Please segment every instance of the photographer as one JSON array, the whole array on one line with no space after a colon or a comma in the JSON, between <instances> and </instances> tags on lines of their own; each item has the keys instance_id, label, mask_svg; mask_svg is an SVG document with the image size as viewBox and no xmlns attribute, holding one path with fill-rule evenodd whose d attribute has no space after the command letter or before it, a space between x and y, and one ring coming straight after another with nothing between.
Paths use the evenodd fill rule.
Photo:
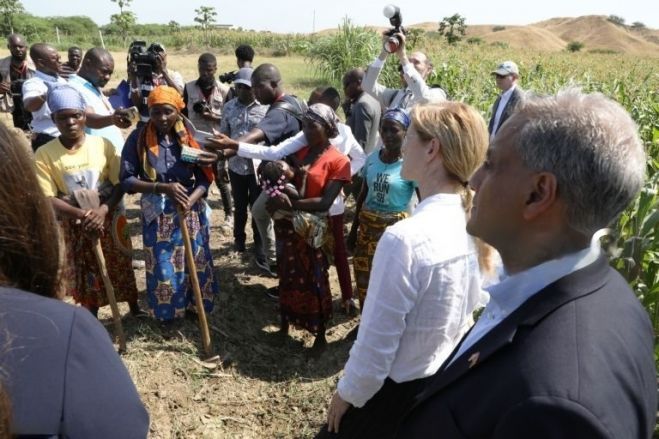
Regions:
<instances>
[{"instance_id":1,"label":"photographer","mask_svg":"<svg viewBox=\"0 0 659 439\"><path fill-rule=\"evenodd\" d=\"M250 45L242 44L237 47L235 51L236 62L238 69L247 68L252 68L252 64L255 54L254 50ZM239 71L231 71L222 74L219 76L219 80L224 83L230 83L234 81ZM234 86L231 86L224 101L227 102L238 96Z\"/></svg>"},{"instance_id":2,"label":"photographer","mask_svg":"<svg viewBox=\"0 0 659 439\"><path fill-rule=\"evenodd\" d=\"M27 46L22 36L18 34L11 34L7 39L7 47L12 55L0 60L0 112L11 112L14 126L25 131L29 130L29 124L31 120L31 114L24 110L22 99L22 84L26 79L31 78L34 74L35 68L31 61L27 60Z\"/></svg>"},{"instance_id":3,"label":"photographer","mask_svg":"<svg viewBox=\"0 0 659 439\"><path fill-rule=\"evenodd\" d=\"M136 41L131 44L129 51L128 68L128 77L130 85L130 96L133 103L140 111L141 121L145 124L149 119L148 107L146 102L151 91L156 87L160 85L166 85L176 89L182 96L184 87L184 81L181 75L175 71L167 69L167 55L164 46L158 43L153 43L144 51L142 50L145 43Z\"/></svg>"},{"instance_id":4,"label":"photographer","mask_svg":"<svg viewBox=\"0 0 659 439\"><path fill-rule=\"evenodd\" d=\"M406 45L405 36L400 27L396 33L385 32L383 39L383 48L379 56L369 67L363 79L362 84L363 89L379 101L383 111L396 108L407 109L418 103L438 102L446 100L446 94L441 88L430 88L425 81L433 69L432 63L423 52L413 52L408 59L406 52ZM398 46L395 52L399 59L402 67L401 80L405 85L405 89L397 89L387 88L377 82L378 78L386 60L390 53L387 50L388 44L391 44L392 39L397 39Z\"/></svg>"},{"instance_id":5,"label":"photographer","mask_svg":"<svg viewBox=\"0 0 659 439\"><path fill-rule=\"evenodd\" d=\"M186 83L184 88L183 97L186 107L183 112L192 122L196 128L210 133L214 128L218 129L222 118L222 110L229 88L227 85L221 83L214 78L217 72L217 61L215 56L210 53L203 53L198 60L198 69L199 77L195 80Z\"/></svg>"},{"instance_id":6,"label":"photographer","mask_svg":"<svg viewBox=\"0 0 659 439\"><path fill-rule=\"evenodd\" d=\"M192 122L196 129L210 133L215 129L219 129L220 123L222 119L223 109L229 87L214 79L217 72L217 59L212 53L203 53L198 60L198 79L186 83L183 96L185 107L182 112ZM214 168L216 180L215 181L219 189L225 214L225 221L229 228L233 228L233 209L231 195L231 190L229 186L229 177L225 160L219 160Z\"/></svg>"}]
</instances>

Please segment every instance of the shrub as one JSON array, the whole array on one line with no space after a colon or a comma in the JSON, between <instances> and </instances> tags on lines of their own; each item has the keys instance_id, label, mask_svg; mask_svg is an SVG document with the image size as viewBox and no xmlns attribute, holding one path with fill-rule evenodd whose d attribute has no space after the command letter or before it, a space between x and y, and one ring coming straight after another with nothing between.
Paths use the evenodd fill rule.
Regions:
<instances>
[{"instance_id":1,"label":"shrub","mask_svg":"<svg viewBox=\"0 0 659 439\"><path fill-rule=\"evenodd\" d=\"M637 21L632 23L631 28L635 30L644 29L646 28L646 25L644 23Z\"/></svg>"},{"instance_id":2,"label":"shrub","mask_svg":"<svg viewBox=\"0 0 659 439\"><path fill-rule=\"evenodd\" d=\"M578 52L584 47L584 43L577 41L573 41L569 42L566 48L569 52Z\"/></svg>"},{"instance_id":3,"label":"shrub","mask_svg":"<svg viewBox=\"0 0 659 439\"><path fill-rule=\"evenodd\" d=\"M467 43L469 44L473 44L478 45L483 44L483 39L479 37L471 37L467 39Z\"/></svg>"},{"instance_id":4,"label":"shrub","mask_svg":"<svg viewBox=\"0 0 659 439\"><path fill-rule=\"evenodd\" d=\"M620 53L612 49L607 49L595 48L597 49L592 49L588 50L588 53L601 54L608 55L612 55Z\"/></svg>"},{"instance_id":5,"label":"shrub","mask_svg":"<svg viewBox=\"0 0 659 439\"><path fill-rule=\"evenodd\" d=\"M492 28L492 32L497 32L502 31L506 29L506 26L497 25Z\"/></svg>"},{"instance_id":6,"label":"shrub","mask_svg":"<svg viewBox=\"0 0 659 439\"><path fill-rule=\"evenodd\" d=\"M625 19L619 16L615 15L609 15L607 19L608 19L608 21L613 23L617 25L624 26L625 22Z\"/></svg>"},{"instance_id":7,"label":"shrub","mask_svg":"<svg viewBox=\"0 0 659 439\"><path fill-rule=\"evenodd\" d=\"M502 49L509 49L509 44L505 42L499 41L495 41L489 44L493 47L494 47Z\"/></svg>"}]
</instances>

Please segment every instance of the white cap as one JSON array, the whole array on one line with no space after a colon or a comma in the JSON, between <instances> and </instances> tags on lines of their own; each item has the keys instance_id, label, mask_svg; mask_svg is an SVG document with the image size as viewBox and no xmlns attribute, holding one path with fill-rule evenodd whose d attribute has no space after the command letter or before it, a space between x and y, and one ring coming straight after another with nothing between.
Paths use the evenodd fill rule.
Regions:
<instances>
[{"instance_id":1,"label":"white cap","mask_svg":"<svg viewBox=\"0 0 659 439\"><path fill-rule=\"evenodd\" d=\"M513 74L519 77L519 71L518 67L516 63L512 61L506 61L499 64L496 69L491 73L499 75L505 76Z\"/></svg>"}]
</instances>

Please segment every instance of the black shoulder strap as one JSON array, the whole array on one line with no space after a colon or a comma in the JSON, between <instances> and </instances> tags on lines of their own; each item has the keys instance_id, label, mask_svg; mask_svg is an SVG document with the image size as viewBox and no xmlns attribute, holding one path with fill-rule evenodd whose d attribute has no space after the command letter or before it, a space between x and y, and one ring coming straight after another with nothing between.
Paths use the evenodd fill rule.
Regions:
<instances>
[{"instance_id":1,"label":"black shoulder strap","mask_svg":"<svg viewBox=\"0 0 659 439\"><path fill-rule=\"evenodd\" d=\"M280 109L287 112L294 117L301 123L302 121L302 117L307 108L306 104L302 102L295 96L291 96L295 104L287 100L282 99L277 101L270 105L270 110Z\"/></svg>"}]
</instances>

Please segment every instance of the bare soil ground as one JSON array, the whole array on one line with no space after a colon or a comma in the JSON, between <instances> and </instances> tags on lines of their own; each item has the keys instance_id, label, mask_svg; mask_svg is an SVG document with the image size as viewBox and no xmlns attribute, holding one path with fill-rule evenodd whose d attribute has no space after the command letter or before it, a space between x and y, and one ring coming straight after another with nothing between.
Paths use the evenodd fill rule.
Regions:
<instances>
[{"instance_id":1,"label":"bare soil ground","mask_svg":"<svg viewBox=\"0 0 659 439\"><path fill-rule=\"evenodd\" d=\"M151 318L131 318L125 304L121 305L128 342L128 351L123 358L151 416L150 438L312 438L323 423L326 407L347 357L352 341L346 339L347 333L356 326L358 318L347 316L340 308L340 292L334 268L329 270L335 307L334 319L328 329L328 348L318 360L307 355L314 338L305 331L292 329L290 336L283 341L276 333L278 326L277 303L265 295L266 288L277 285L277 280L264 275L254 264L250 245L243 254L233 252L233 240L230 229L223 227L224 216L218 194L213 185L209 199L213 212L212 219L211 242L216 274L220 279L221 291L214 310L209 316L213 348L222 361L218 363L204 363L197 320L183 319L166 328ZM127 196L126 201L136 259L143 259L138 196ZM144 269L136 269L135 273L140 291L141 305L146 309L144 297L145 281ZM111 333L112 327L109 306L101 310L100 317Z\"/></svg>"}]
</instances>

